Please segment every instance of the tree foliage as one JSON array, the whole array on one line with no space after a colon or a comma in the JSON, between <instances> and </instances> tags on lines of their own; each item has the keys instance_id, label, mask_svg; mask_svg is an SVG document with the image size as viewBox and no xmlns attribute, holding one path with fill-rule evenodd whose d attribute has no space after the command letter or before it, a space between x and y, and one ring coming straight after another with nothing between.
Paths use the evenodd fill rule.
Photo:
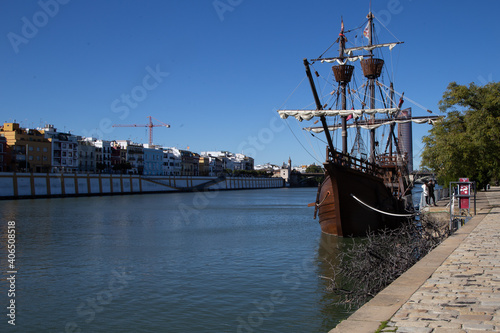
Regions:
<instances>
[{"instance_id":1,"label":"tree foliage","mask_svg":"<svg viewBox=\"0 0 500 333\"><path fill-rule=\"evenodd\" d=\"M316 164L310 164L306 169L306 173L321 173L323 172L323 168L320 166L314 165Z\"/></svg>"},{"instance_id":2,"label":"tree foliage","mask_svg":"<svg viewBox=\"0 0 500 333\"><path fill-rule=\"evenodd\" d=\"M131 163L129 162L120 162L122 163L113 165L112 169L123 174L127 173L128 171L128 170L132 169Z\"/></svg>"},{"instance_id":3,"label":"tree foliage","mask_svg":"<svg viewBox=\"0 0 500 333\"><path fill-rule=\"evenodd\" d=\"M498 180L500 176L500 82L490 83L483 86L478 86L472 83L468 86L460 85L452 81L448 86L439 105L440 110L446 114L445 118L431 129L429 135L423 138L424 148L422 156L422 165L436 172L441 182L446 184L451 181L456 181L461 177L466 177L477 182L480 188L484 186L493 179Z\"/></svg>"}]
</instances>

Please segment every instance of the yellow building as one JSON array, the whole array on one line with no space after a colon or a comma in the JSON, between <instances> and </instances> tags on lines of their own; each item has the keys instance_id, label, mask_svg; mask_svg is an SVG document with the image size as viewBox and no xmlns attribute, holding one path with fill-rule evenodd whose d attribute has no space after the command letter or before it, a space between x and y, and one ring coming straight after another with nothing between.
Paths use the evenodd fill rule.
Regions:
<instances>
[{"instance_id":1,"label":"yellow building","mask_svg":"<svg viewBox=\"0 0 500 333\"><path fill-rule=\"evenodd\" d=\"M208 176L210 173L210 161L209 157L205 156L200 156L199 159L199 175L202 176Z\"/></svg>"},{"instance_id":2,"label":"yellow building","mask_svg":"<svg viewBox=\"0 0 500 333\"><path fill-rule=\"evenodd\" d=\"M6 139L7 151L5 157L6 171L27 172L49 172L51 167L51 144L41 131L34 129L21 128L18 123L4 123L3 127L0 127L0 135Z\"/></svg>"},{"instance_id":3,"label":"yellow building","mask_svg":"<svg viewBox=\"0 0 500 333\"><path fill-rule=\"evenodd\" d=\"M192 151L183 150L179 150L181 154L181 175L188 176L199 176L199 154L191 152Z\"/></svg>"}]
</instances>

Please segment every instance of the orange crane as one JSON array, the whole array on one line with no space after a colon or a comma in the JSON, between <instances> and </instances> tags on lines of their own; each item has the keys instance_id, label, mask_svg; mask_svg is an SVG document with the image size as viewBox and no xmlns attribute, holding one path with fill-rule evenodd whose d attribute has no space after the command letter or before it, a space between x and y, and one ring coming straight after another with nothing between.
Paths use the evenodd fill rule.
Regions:
<instances>
[{"instance_id":1,"label":"orange crane","mask_svg":"<svg viewBox=\"0 0 500 333\"><path fill-rule=\"evenodd\" d=\"M149 131L149 146L153 145L153 127L163 127L170 128L170 125L162 122L151 116L146 117L149 119L149 123L144 125L138 124L123 125L119 124L111 126L113 127L148 127ZM162 123L157 125L156 125L152 123L152 119L154 119L159 122Z\"/></svg>"}]
</instances>

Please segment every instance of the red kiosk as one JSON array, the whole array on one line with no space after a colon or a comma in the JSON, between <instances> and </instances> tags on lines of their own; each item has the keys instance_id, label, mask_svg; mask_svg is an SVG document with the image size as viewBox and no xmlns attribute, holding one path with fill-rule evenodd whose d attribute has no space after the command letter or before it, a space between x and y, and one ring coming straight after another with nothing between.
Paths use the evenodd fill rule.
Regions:
<instances>
[{"instance_id":1,"label":"red kiosk","mask_svg":"<svg viewBox=\"0 0 500 333\"><path fill-rule=\"evenodd\" d=\"M470 209L470 202L471 184L468 178L460 178L459 181L458 191L459 197L459 209Z\"/></svg>"},{"instance_id":2,"label":"red kiosk","mask_svg":"<svg viewBox=\"0 0 500 333\"><path fill-rule=\"evenodd\" d=\"M450 231L457 230L459 227L464 225L472 216L470 209L471 209L471 198L473 198L474 214L476 216L476 195L474 182L469 181L469 178L460 178L458 182L450 182ZM455 212L455 201L456 198L458 202L458 212Z\"/></svg>"}]
</instances>

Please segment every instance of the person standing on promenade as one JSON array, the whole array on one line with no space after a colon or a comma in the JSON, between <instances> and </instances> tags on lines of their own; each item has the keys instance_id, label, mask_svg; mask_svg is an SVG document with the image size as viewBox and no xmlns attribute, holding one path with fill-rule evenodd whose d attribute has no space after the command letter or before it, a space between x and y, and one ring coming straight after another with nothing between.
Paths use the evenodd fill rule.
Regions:
<instances>
[{"instance_id":1,"label":"person standing on promenade","mask_svg":"<svg viewBox=\"0 0 500 333\"><path fill-rule=\"evenodd\" d=\"M425 181L422 186L422 195L423 195L425 200L425 204L426 206L429 205L429 189L427 181Z\"/></svg>"},{"instance_id":2,"label":"person standing on promenade","mask_svg":"<svg viewBox=\"0 0 500 333\"><path fill-rule=\"evenodd\" d=\"M431 205L431 199L434 206L437 206L436 203L434 192L434 189L435 185L434 180L430 180L430 181L428 185L428 204Z\"/></svg>"}]
</instances>

